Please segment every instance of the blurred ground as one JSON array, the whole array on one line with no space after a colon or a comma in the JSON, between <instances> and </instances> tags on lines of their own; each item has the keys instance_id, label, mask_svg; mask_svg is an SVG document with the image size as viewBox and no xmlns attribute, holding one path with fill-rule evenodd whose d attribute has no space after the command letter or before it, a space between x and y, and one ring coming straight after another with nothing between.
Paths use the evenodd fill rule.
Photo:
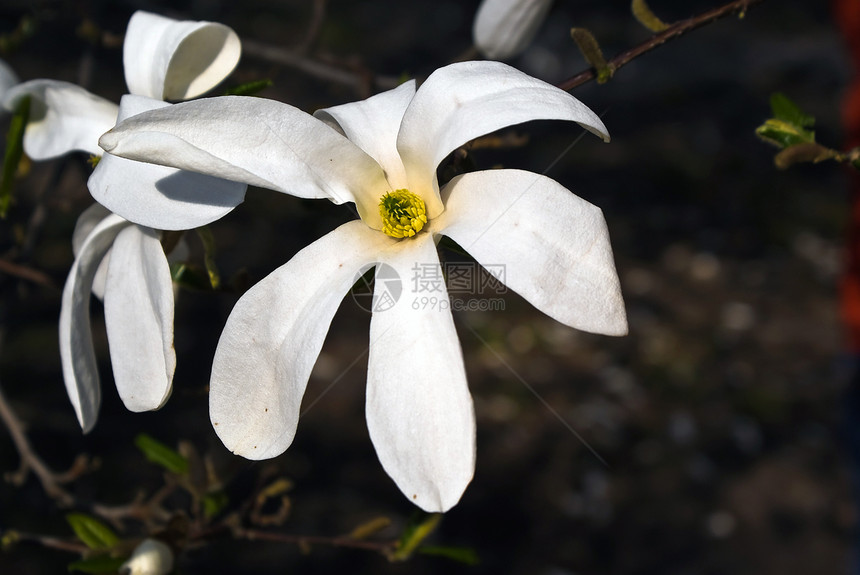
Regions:
<instances>
[{"instance_id":1,"label":"blurred ground","mask_svg":"<svg viewBox=\"0 0 860 575\"><path fill-rule=\"evenodd\" d=\"M585 334L557 324L511 293L503 311L455 314L478 418L478 465L474 481L433 537L434 544L473 546L482 562L472 568L427 556L396 565L368 552L244 542L229 542L190 552L180 560L181 572L425 573L652 574L848 573L855 514L841 429L846 387L855 366L843 353L835 293L848 201L842 172L831 164L775 171L770 150L752 132L768 115L769 94L782 90L816 118L819 141L839 146L839 92L851 73L823 1L769 0L740 19L729 18L638 59L605 85L586 85L573 93L602 115L614 139L608 146L588 136L565 152L581 131L559 123L538 123L515 130L531 138L523 149L474 151L479 168L498 164L544 172L605 210L628 308L631 335L616 339ZM100 307L94 303L94 328L101 344L104 403L96 430L83 438L63 390L56 339L59 292L0 275L0 316L5 334L0 357L0 382L50 465L62 470L82 451L101 459L102 468L74 483L75 495L116 505L129 501L138 489L155 489L160 477L131 446L140 430L171 443L188 438L240 473L231 494L238 498L268 464L294 480L292 515L282 530L309 535L338 535L379 514L393 518L392 536L414 510L378 465L366 432L363 411L368 315L347 298L334 323L309 387L295 445L272 463L252 463L230 456L211 431L206 410L207 374L220 329L238 295L184 292L178 300L176 336L178 359L174 395L162 412L143 414L126 413L112 388ZM232 26L242 38L289 48L298 41L310 18L310 2L245 1L127 2L6 2L0 9L0 33L9 32L32 5L42 16L41 28L7 59L23 79L45 77L86 82L90 90L115 100L123 93L120 49L93 48L74 33L84 17L119 35L134 9L148 9L177 17L218 20ZM315 53L342 65L390 76L424 75L466 51L476 1L331 2ZM342 208L252 188L244 205L214 226L222 273L259 280L301 248L353 216ZM4 254L41 217L31 252L18 260L44 271L61 287L72 260L69 238L77 216L89 203L82 157L35 166L18 188L19 204L0 230ZM649 37L626 12L626 2L557 2L534 47L511 64L551 82L560 82L586 66L566 34L571 25L590 27L610 56ZM269 61L246 56L229 84L270 77L276 84L262 94L309 110L361 98L353 87L336 85ZM20 488L0 483L0 527L69 537L62 514L33 479ZM23 544L0 558L0 573L62 572L73 556ZM717 2L653 0L652 9L669 21L699 12ZM18 462L12 443L0 432L0 470L14 470Z\"/></svg>"}]
</instances>

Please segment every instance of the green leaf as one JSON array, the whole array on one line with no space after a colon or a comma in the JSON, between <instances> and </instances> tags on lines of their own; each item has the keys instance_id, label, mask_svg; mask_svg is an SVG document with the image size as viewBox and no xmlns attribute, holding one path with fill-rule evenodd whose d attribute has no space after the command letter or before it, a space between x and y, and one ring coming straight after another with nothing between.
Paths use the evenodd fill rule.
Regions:
<instances>
[{"instance_id":1,"label":"green leaf","mask_svg":"<svg viewBox=\"0 0 860 575\"><path fill-rule=\"evenodd\" d=\"M80 572L97 575L101 574L116 573L125 561L126 559L103 556L76 561L68 565L68 572Z\"/></svg>"},{"instance_id":2,"label":"green leaf","mask_svg":"<svg viewBox=\"0 0 860 575\"><path fill-rule=\"evenodd\" d=\"M765 123L756 129L756 133L760 138L781 148L785 148L799 144L803 144L814 143L815 139L814 132L806 130L801 126L778 119L768 119Z\"/></svg>"},{"instance_id":3,"label":"green leaf","mask_svg":"<svg viewBox=\"0 0 860 575\"><path fill-rule=\"evenodd\" d=\"M584 28L571 28L571 35L587 62L596 70L598 83L602 84L608 81L615 73L615 67L607 62L604 57L601 49L596 39L590 31Z\"/></svg>"},{"instance_id":4,"label":"green leaf","mask_svg":"<svg viewBox=\"0 0 860 575\"><path fill-rule=\"evenodd\" d=\"M772 94L770 100L770 105L775 119L777 119L801 128L814 126L815 122L815 118L811 116L804 114L797 105L784 94L778 92Z\"/></svg>"},{"instance_id":5,"label":"green leaf","mask_svg":"<svg viewBox=\"0 0 860 575\"><path fill-rule=\"evenodd\" d=\"M0 179L0 217L5 218L12 203L12 190L15 179L15 175L23 154L23 141L26 125L29 118L30 102L30 97L28 96L20 99L14 111L6 138L6 147Z\"/></svg>"},{"instance_id":6,"label":"green leaf","mask_svg":"<svg viewBox=\"0 0 860 575\"><path fill-rule=\"evenodd\" d=\"M265 79L263 80L253 81L236 86L225 91L224 95L228 95L251 96L255 95L264 89L272 86L274 82L270 79Z\"/></svg>"},{"instance_id":7,"label":"green leaf","mask_svg":"<svg viewBox=\"0 0 860 575\"><path fill-rule=\"evenodd\" d=\"M108 526L96 518L83 513L70 513L66 515L66 519L78 538L91 549L108 549L119 543L120 539Z\"/></svg>"},{"instance_id":8,"label":"green leaf","mask_svg":"<svg viewBox=\"0 0 860 575\"><path fill-rule=\"evenodd\" d=\"M410 520L405 527L397 546L391 556L391 560L396 561L403 561L409 558L418 547L435 529L441 520L443 515L439 513L430 514L422 512L417 512Z\"/></svg>"},{"instance_id":9,"label":"green leaf","mask_svg":"<svg viewBox=\"0 0 860 575\"><path fill-rule=\"evenodd\" d=\"M5 551L15 545L20 539L20 535L17 531L11 530L7 530L0 535L0 550Z\"/></svg>"},{"instance_id":10,"label":"green leaf","mask_svg":"<svg viewBox=\"0 0 860 575\"><path fill-rule=\"evenodd\" d=\"M229 500L226 494L220 491L219 491L205 495L202 500L204 510L204 514L207 519L211 519L220 513L229 504Z\"/></svg>"},{"instance_id":11,"label":"green leaf","mask_svg":"<svg viewBox=\"0 0 860 575\"><path fill-rule=\"evenodd\" d=\"M199 291L211 291L211 285L207 275L199 267L185 263L175 262L170 265L171 276L173 281L184 288Z\"/></svg>"},{"instance_id":12,"label":"green leaf","mask_svg":"<svg viewBox=\"0 0 860 575\"><path fill-rule=\"evenodd\" d=\"M381 516L372 519L361 524L354 528L350 533L350 537L354 539L365 539L377 533L390 525L392 521L387 517Z\"/></svg>"},{"instance_id":13,"label":"green leaf","mask_svg":"<svg viewBox=\"0 0 860 575\"><path fill-rule=\"evenodd\" d=\"M669 26L658 18L650 8L645 0L632 0L631 7L631 11L638 22L653 32L658 33L665 31Z\"/></svg>"},{"instance_id":14,"label":"green leaf","mask_svg":"<svg viewBox=\"0 0 860 575\"><path fill-rule=\"evenodd\" d=\"M173 449L158 441L147 434L142 433L137 435L134 441L135 444L150 462L154 463L163 467L169 471L178 474L183 475L188 472L189 466L187 459Z\"/></svg>"},{"instance_id":15,"label":"green leaf","mask_svg":"<svg viewBox=\"0 0 860 575\"><path fill-rule=\"evenodd\" d=\"M209 278L212 289L218 289L220 285L220 275L215 262L215 253L216 249L214 236L208 226L204 226L196 229L204 248L204 262Z\"/></svg>"},{"instance_id":16,"label":"green leaf","mask_svg":"<svg viewBox=\"0 0 860 575\"><path fill-rule=\"evenodd\" d=\"M422 546L416 551L421 554L440 556L471 566L477 565L480 561L477 553L474 549L466 547L432 546Z\"/></svg>"}]
</instances>

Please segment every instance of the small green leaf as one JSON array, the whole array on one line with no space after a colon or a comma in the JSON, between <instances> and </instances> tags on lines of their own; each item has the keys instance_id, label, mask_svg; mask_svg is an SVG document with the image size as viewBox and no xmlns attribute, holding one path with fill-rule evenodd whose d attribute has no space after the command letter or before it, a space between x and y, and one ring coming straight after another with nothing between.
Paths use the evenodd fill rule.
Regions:
<instances>
[{"instance_id":1,"label":"small green leaf","mask_svg":"<svg viewBox=\"0 0 860 575\"><path fill-rule=\"evenodd\" d=\"M815 139L814 132L806 130L802 127L798 125L789 123L783 120L771 118L756 129L756 133L760 138L781 148L786 148L794 145L801 144L814 143Z\"/></svg>"},{"instance_id":2,"label":"small green leaf","mask_svg":"<svg viewBox=\"0 0 860 575\"><path fill-rule=\"evenodd\" d=\"M220 275L215 262L215 253L216 249L214 236L208 226L204 226L196 229L204 248L204 261L212 289L218 289L220 285Z\"/></svg>"},{"instance_id":3,"label":"small green leaf","mask_svg":"<svg viewBox=\"0 0 860 575\"><path fill-rule=\"evenodd\" d=\"M477 565L480 561L477 553L474 549L465 547L433 546L423 546L416 551L421 554L440 556L471 566Z\"/></svg>"},{"instance_id":4,"label":"small green leaf","mask_svg":"<svg viewBox=\"0 0 860 575\"><path fill-rule=\"evenodd\" d=\"M387 517L381 516L372 519L361 524L354 528L350 533L350 537L354 539L365 539L388 527L391 523L391 520Z\"/></svg>"},{"instance_id":5,"label":"small green leaf","mask_svg":"<svg viewBox=\"0 0 860 575\"><path fill-rule=\"evenodd\" d=\"M430 514L422 512L417 512L410 520L404 529L396 548L391 556L391 561L406 561L418 547L435 529L441 520L443 515L439 513Z\"/></svg>"},{"instance_id":6,"label":"small green leaf","mask_svg":"<svg viewBox=\"0 0 860 575\"><path fill-rule=\"evenodd\" d=\"M6 147L0 179L0 217L5 218L12 203L12 190L16 172L23 155L23 141L26 125L29 118L30 102L30 96L19 99L10 123L6 138Z\"/></svg>"},{"instance_id":7,"label":"small green leaf","mask_svg":"<svg viewBox=\"0 0 860 575\"><path fill-rule=\"evenodd\" d=\"M141 433L136 436L134 443L150 462L157 464L174 473L182 475L187 474L189 467L188 461L180 454L175 450L158 441L147 434Z\"/></svg>"},{"instance_id":8,"label":"small green leaf","mask_svg":"<svg viewBox=\"0 0 860 575\"><path fill-rule=\"evenodd\" d=\"M225 91L224 95L252 96L255 95L264 89L272 86L274 82L270 79L265 79L263 80L253 81L236 86Z\"/></svg>"},{"instance_id":9,"label":"small green leaf","mask_svg":"<svg viewBox=\"0 0 860 575\"><path fill-rule=\"evenodd\" d=\"M770 103L774 118L799 127L812 127L815 123L814 117L804 114L797 105L784 94L779 92L771 94Z\"/></svg>"},{"instance_id":10,"label":"small green leaf","mask_svg":"<svg viewBox=\"0 0 860 575\"><path fill-rule=\"evenodd\" d=\"M608 81L615 73L615 67L606 61L596 39L590 31L584 28L571 28L571 35L587 62L596 70L598 83L602 84Z\"/></svg>"},{"instance_id":11,"label":"small green leaf","mask_svg":"<svg viewBox=\"0 0 860 575\"><path fill-rule=\"evenodd\" d=\"M69 564L68 569L69 572L80 572L97 575L103 574L114 573L118 572L120 568L126 559L103 556L80 560Z\"/></svg>"},{"instance_id":12,"label":"small green leaf","mask_svg":"<svg viewBox=\"0 0 860 575\"><path fill-rule=\"evenodd\" d=\"M70 513L66 515L66 519L78 538L91 549L107 549L112 547L120 541L119 537L105 524L96 518L83 513Z\"/></svg>"},{"instance_id":13,"label":"small green leaf","mask_svg":"<svg viewBox=\"0 0 860 575\"><path fill-rule=\"evenodd\" d=\"M207 519L211 519L220 513L229 504L229 500L226 494L220 491L219 491L205 495L202 500L204 510L204 514Z\"/></svg>"},{"instance_id":14,"label":"small green leaf","mask_svg":"<svg viewBox=\"0 0 860 575\"><path fill-rule=\"evenodd\" d=\"M6 551L11 547L15 545L20 539L20 534L13 530L7 530L0 535L0 550Z\"/></svg>"},{"instance_id":15,"label":"small green leaf","mask_svg":"<svg viewBox=\"0 0 860 575\"><path fill-rule=\"evenodd\" d=\"M631 9L632 13L639 23L653 32L658 33L665 31L669 26L659 19L650 8L645 0L632 0Z\"/></svg>"},{"instance_id":16,"label":"small green leaf","mask_svg":"<svg viewBox=\"0 0 860 575\"><path fill-rule=\"evenodd\" d=\"M211 291L211 285L207 276L199 267L185 263L175 262L170 265L171 277L173 281L181 287L197 291Z\"/></svg>"}]
</instances>

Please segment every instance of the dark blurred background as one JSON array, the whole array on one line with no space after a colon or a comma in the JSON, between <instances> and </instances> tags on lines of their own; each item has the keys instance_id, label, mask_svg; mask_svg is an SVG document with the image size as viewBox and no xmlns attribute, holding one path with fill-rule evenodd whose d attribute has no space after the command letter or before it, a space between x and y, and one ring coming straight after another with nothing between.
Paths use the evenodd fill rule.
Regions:
<instances>
[{"instance_id":1,"label":"dark blurred background","mask_svg":"<svg viewBox=\"0 0 860 575\"><path fill-rule=\"evenodd\" d=\"M371 552L231 540L189 551L179 559L177 573L284 573L375 573L684 574L849 573L855 516L841 407L853 366L844 351L836 295L849 202L844 172L832 163L775 170L772 148L756 139L753 130L768 117L770 93L783 91L816 120L818 141L840 147L840 92L853 72L822 0L768 0L745 15L722 20L635 60L605 85L587 84L572 92L602 116L613 138L608 146L588 135L567 151L582 130L561 122L537 122L505 131L530 138L520 149L476 149L471 156L480 168L502 165L544 173L605 210L631 323L629 337L598 337L561 326L509 292L504 311L455 313L478 419L478 462L474 481L431 539L432 544L473 547L482 561L473 567L426 555L396 565ZM235 476L227 492L238 501L270 466L293 481L291 516L281 529L292 534L335 536L381 514L394 522L381 536L395 537L414 509L382 471L366 433L364 406L368 315L347 296L334 322L305 396L306 411L291 449L271 462L252 463L228 454L208 422L206 391L211 360L223 323L240 293L182 292L177 301L175 391L164 410L134 415L123 408L112 385L100 304L93 303L93 324L101 361L103 404L96 430L82 437L62 384L56 334L60 291L73 258L69 239L77 216L89 203L85 157L36 164L16 187L17 206L0 226L2 251L17 250L19 261L49 274L56 290L0 274L0 382L40 454L58 471L69 466L77 453L88 453L102 464L69 487L80 499L118 505L160 485L160 471L145 462L131 442L141 430L171 445L186 438ZM366 97L376 77L424 76L468 51L477 1L331 1L307 58L347 72L359 82L340 83L247 52L226 86L269 77L275 84L261 94L309 111ZM232 27L244 41L290 49L300 44L313 18L311 0L56 2L5 0L0 8L0 35L12 32L26 14L37 15L38 27L18 47L3 56L23 80L43 77L72 81L116 102L125 90L119 48L87 40L92 30L121 36L132 12L141 8L177 18L217 20ZM344 208L251 188L243 205L213 226L222 275L255 282L352 215ZM630 15L627 1L558 0L531 48L509 63L548 82L558 83L588 66L568 36L572 26L589 28L609 57L651 36ZM67 537L72 534L55 504L33 478L20 487L0 483L0 528ZM0 557L0 573L61 573L75 556L23 543ZM668 22L717 6L717 0L651 1L651 8ZM0 434L0 470L16 470L19 457L4 430ZM557 417L573 428L606 463L602 463ZM201 247L192 233L188 240L199 262ZM143 532L131 521L128 534Z\"/></svg>"}]
</instances>

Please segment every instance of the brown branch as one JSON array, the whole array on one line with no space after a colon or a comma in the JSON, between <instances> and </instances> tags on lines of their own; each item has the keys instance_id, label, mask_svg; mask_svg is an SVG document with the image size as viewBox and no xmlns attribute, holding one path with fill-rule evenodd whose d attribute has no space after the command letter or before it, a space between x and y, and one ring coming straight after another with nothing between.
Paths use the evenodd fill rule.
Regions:
<instances>
[{"instance_id":1,"label":"brown branch","mask_svg":"<svg viewBox=\"0 0 860 575\"><path fill-rule=\"evenodd\" d=\"M29 542L36 543L47 548L82 554L86 553L89 549L86 545L76 540L63 539L55 537L40 535L9 530L3 533L3 537L8 537L12 543L25 542Z\"/></svg>"},{"instance_id":2,"label":"brown branch","mask_svg":"<svg viewBox=\"0 0 860 575\"><path fill-rule=\"evenodd\" d=\"M327 0L312 0L312 15L305 37L299 45L297 51L301 53L307 53L316 41L322 29L325 18L325 14L327 6Z\"/></svg>"},{"instance_id":3,"label":"brown branch","mask_svg":"<svg viewBox=\"0 0 860 575\"><path fill-rule=\"evenodd\" d=\"M738 13L743 15L750 6L763 2L765 0L735 0L720 7L708 11L688 19L677 22L671 25L664 31L655 35L645 42L635 47L622 52L607 63L609 68L616 71L634 59L660 46L693 30L725 17ZM559 88L567 91L593 80L598 76L595 68L590 68L558 84Z\"/></svg>"},{"instance_id":4,"label":"brown branch","mask_svg":"<svg viewBox=\"0 0 860 575\"><path fill-rule=\"evenodd\" d=\"M337 537L311 536L292 535L280 533L238 528L233 530L234 537L242 539L270 541L298 545L303 548L315 545L360 549L375 551L386 555L393 551L397 545L397 541L370 541L341 536Z\"/></svg>"},{"instance_id":5,"label":"brown branch","mask_svg":"<svg viewBox=\"0 0 860 575\"><path fill-rule=\"evenodd\" d=\"M33 268L11 262L5 259L0 258L0 272L23 279L50 289L54 291L59 291L59 289L54 283L52 279L46 274Z\"/></svg>"},{"instance_id":6,"label":"brown branch","mask_svg":"<svg viewBox=\"0 0 860 575\"><path fill-rule=\"evenodd\" d=\"M56 500L61 507L71 506L74 502L73 496L61 487L57 476L39 457L32 448L23 430L23 426L9 404L0 387L0 417L8 429L21 459L21 471L32 470L39 480L47 494Z\"/></svg>"},{"instance_id":7,"label":"brown branch","mask_svg":"<svg viewBox=\"0 0 860 575\"><path fill-rule=\"evenodd\" d=\"M250 40L243 40L242 47L244 54L250 57L266 60L287 66L324 80L353 87L358 91L364 92L369 80L372 87L381 90L391 89L400 84L398 78L389 76L371 75L331 64L305 56L299 51L286 49Z\"/></svg>"}]
</instances>

